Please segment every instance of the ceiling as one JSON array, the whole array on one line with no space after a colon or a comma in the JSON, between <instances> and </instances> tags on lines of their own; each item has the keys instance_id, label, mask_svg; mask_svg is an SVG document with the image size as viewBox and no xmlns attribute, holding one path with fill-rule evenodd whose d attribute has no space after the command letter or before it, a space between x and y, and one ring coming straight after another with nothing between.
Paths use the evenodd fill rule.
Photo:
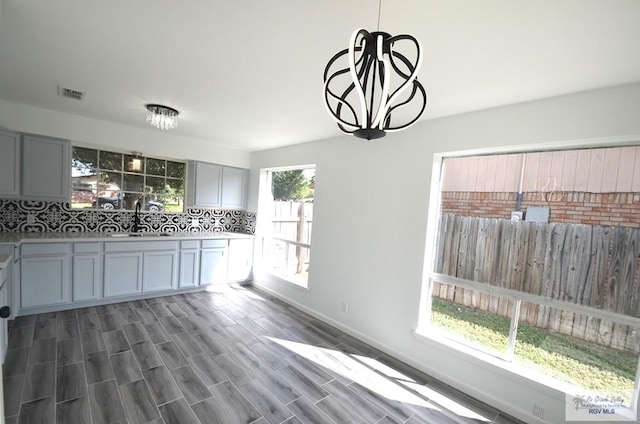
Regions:
<instances>
[{"instance_id":1,"label":"ceiling","mask_svg":"<svg viewBox=\"0 0 640 424\"><path fill-rule=\"evenodd\" d=\"M322 78L327 61L347 44L355 28L377 29L378 0L250 0L238 1L204 0L175 1L161 0L0 0L0 99L157 131L145 123L145 103L162 103L181 111L180 127L171 132L242 150L253 151L342 135L323 107ZM424 57L419 77L428 94L429 103L423 120L586 90L640 81L640 0L382 0L379 29L393 34L410 33L421 41ZM82 103L57 96L58 85L86 92Z\"/></svg>"}]
</instances>

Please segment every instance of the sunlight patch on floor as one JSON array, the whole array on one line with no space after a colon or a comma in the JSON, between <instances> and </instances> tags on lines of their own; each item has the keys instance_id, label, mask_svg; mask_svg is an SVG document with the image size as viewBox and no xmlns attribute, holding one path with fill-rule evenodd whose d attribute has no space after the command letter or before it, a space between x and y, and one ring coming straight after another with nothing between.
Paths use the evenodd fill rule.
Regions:
<instances>
[{"instance_id":1,"label":"sunlight patch on floor","mask_svg":"<svg viewBox=\"0 0 640 424\"><path fill-rule=\"evenodd\" d=\"M267 336L266 338L317 364L345 377L362 386L386 398L415 406L441 411L438 407L404 387L392 381L381 375L360 360L361 356L356 359L345 353L337 350L317 347L306 344ZM368 365L376 361L376 367L387 371L391 368L371 358L367 358ZM404 383L418 384L409 379ZM397 373L404 381L407 377Z\"/></svg>"},{"instance_id":2,"label":"sunlight patch on floor","mask_svg":"<svg viewBox=\"0 0 640 424\"><path fill-rule=\"evenodd\" d=\"M400 383L417 392L451 412L458 416L476 420L483 422L490 422L493 420L486 417L484 417L444 395L426 386L411 382L404 381L400 381Z\"/></svg>"}]
</instances>

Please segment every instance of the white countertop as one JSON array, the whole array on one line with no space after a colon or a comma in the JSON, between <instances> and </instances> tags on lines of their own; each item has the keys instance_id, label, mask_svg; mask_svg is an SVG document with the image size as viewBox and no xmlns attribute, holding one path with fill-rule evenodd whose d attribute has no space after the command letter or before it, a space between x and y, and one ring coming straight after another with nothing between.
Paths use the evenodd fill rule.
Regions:
<instances>
[{"instance_id":1,"label":"white countertop","mask_svg":"<svg viewBox=\"0 0 640 424\"><path fill-rule=\"evenodd\" d=\"M0 243L14 244L18 244L26 242L76 242L99 241L114 241L183 240L193 239L197 240L210 239L254 238L254 236L250 234L226 232L184 232L162 233L160 234L170 234L166 236L156 236L160 233L143 233L145 236L124 236L128 233L86 232L35 232L31 233L5 232L0 232Z\"/></svg>"}]
</instances>

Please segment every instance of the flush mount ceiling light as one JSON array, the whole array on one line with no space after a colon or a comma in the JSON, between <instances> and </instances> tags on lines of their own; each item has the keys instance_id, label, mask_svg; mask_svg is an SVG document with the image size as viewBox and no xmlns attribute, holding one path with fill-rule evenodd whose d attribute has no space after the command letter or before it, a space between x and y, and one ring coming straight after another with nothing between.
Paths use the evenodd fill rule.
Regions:
<instances>
[{"instance_id":1,"label":"flush mount ceiling light","mask_svg":"<svg viewBox=\"0 0 640 424\"><path fill-rule=\"evenodd\" d=\"M380 11L381 1L379 2L378 30L370 33L363 29L357 29L351 37L349 47L337 53L328 63L324 72L324 94L326 107L342 131L369 140L384 137L386 133L406 129L417 121L425 110L427 100L426 91L417 79L422 57L420 42L411 35L403 34L392 36L388 33L379 31ZM393 117L401 114L400 119L392 120L392 113L396 112ZM338 63L342 58L342 65ZM347 65L344 59L348 59Z\"/></svg>"},{"instance_id":2,"label":"flush mount ceiling light","mask_svg":"<svg viewBox=\"0 0 640 424\"><path fill-rule=\"evenodd\" d=\"M177 118L179 114L177 110L166 106L154 104L147 104L145 108L149 111L146 121L157 128L163 130L167 130L175 128L178 126Z\"/></svg>"}]
</instances>

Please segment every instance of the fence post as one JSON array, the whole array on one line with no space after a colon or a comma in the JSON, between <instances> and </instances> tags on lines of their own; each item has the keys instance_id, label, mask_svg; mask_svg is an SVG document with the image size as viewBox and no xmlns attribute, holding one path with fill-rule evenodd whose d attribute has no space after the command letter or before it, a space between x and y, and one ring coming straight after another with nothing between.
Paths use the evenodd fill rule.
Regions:
<instances>
[{"instance_id":1,"label":"fence post","mask_svg":"<svg viewBox=\"0 0 640 424\"><path fill-rule=\"evenodd\" d=\"M305 231L306 227L305 223L306 219L306 201L300 204L298 211L298 219L296 235L296 241L300 243L305 243L306 237ZM296 246L296 250L297 266L296 274L300 274L303 272L303 268L305 260L305 254L304 249L300 246Z\"/></svg>"}]
</instances>

